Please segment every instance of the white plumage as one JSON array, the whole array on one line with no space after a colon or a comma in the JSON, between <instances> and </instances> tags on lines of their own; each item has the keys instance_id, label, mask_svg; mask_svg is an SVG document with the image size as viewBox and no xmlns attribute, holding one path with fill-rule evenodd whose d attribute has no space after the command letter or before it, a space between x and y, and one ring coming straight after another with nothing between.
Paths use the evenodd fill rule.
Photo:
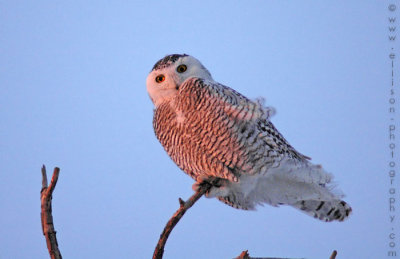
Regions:
<instances>
[{"instance_id":1,"label":"white plumage","mask_svg":"<svg viewBox=\"0 0 400 259\"><path fill-rule=\"evenodd\" d=\"M216 83L207 69L196 59L188 55L167 55L155 64L147 79L147 90L155 106L153 124L156 136L174 162L196 181L194 188L205 179L214 185L206 197L215 197L229 205L241 209L255 209L256 205L268 203L273 206L285 204L292 206L314 217L324 221L345 220L351 212L350 206L340 199L344 196L332 186L332 175L324 171L321 166L312 164L307 157L295 150L275 128L269 118L276 112L273 108L264 106L262 99L252 101L229 87Z\"/></svg>"}]
</instances>

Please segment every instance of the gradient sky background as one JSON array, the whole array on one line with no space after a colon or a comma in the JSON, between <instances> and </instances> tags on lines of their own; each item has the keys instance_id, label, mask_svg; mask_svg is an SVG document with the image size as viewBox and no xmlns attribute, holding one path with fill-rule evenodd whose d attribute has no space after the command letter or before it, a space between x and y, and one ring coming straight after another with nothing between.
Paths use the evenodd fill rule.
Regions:
<instances>
[{"instance_id":1,"label":"gradient sky background","mask_svg":"<svg viewBox=\"0 0 400 259\"><path fill-rule=\"evenodd\" d=\"M272 121L294 147L334 174L354 212L350 219L343 223L323 223L288 207L260 207L256 212L238 211L214 199L202 198L182 219L172 233L166 245L165 258L233 258L246 249L254 256L327 258L335 248L339 251L339 258L385 258L388 248L388 182L386 167L389 158L387 149L388 99L390 76L387 1L245 1L237 3L230 1L166 1L141 3L124 1L0 1L0 258L47 258L48 254L40 223L41 165L46 164L49 175L56 165L62 169L53 200L53 213L60 249L64 258L150 258L163 227L178 207L178 196L187 199L192 193L192 179L178 169L155 138L152 127L153 106L146 92L145 79L155 62L168 53L188 53L198 58L209 70L216 80L235 89L251 98L262 96L278 110Z\"/></svg>"}]
</instances>

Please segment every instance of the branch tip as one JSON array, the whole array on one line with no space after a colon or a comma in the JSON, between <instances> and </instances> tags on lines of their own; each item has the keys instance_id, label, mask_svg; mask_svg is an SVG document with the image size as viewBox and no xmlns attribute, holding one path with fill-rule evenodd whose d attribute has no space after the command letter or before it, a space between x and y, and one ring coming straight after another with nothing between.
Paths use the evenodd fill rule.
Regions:
<instances>
[{"instance_id":1,"label":"branch tip","mask_svg":"<svg viewBox=\"0 0 400 259\"><path fill-rule=\"evenodd\" d=\"M250 259L249 252L248 254L248 250L243 250L245 251L241 251L243 252L237 257L234 259Z\"/></svg>"},{"instance_id":2,"label":"branch tip","mask_svg":"<svg viewBox=\"0 0 400 259\"><path fill-rule=\"evenodd\" d=\"M60 170L57 166L56 168L55 166L52 178L49 186L48 187L50 195L52 195L52 191L53 192L59 177Z\"/></svg>"},{"instance_id":3,"label":"branch tip","mask_svg":"<svg viewBox=\"0 0 400 259\"><path fill-rule=\"evenodd\" d=\"M178 200L181 208L182 207L185 205L185 201L183 201L180 197Z\"/></svg>"},{"instance_id":4,"label":"branch tip","mask_svg":"<svg viewBox=\"0 0 400 259\"><path fill-rule=\"evenodd\" d=\"M42 174L42 188L41 192L46 188L48 187L47 175L45 166L43 165L41 170Z\"/></svg>"}]
</instances>

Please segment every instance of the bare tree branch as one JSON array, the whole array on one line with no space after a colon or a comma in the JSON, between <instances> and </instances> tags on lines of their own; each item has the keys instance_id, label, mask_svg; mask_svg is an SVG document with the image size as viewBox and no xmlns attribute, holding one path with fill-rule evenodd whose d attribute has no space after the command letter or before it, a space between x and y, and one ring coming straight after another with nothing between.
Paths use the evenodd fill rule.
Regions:
<instances>
[{"instance_id":1,"label":"bare tree branch","mask_svg":"<svg viewBox=\"0 0 400 259\"><path fill-rule=\"evenodd\" d=\"M163 257L164 249L167 240L171 232L175 226L179 221L188 209L193 206L196 201L212 187L208 182L204 182L200 184L198 189L186 202L179 198L180 207L174 214L168 222L165 227L161 235L156 247L152 259L160 259Z\"/></svg>"},{"instance_id":2,"label":"bare tree branch","mask_svg":"<svg viewBox=\"0 0 400 259\"><path fill-rule=\"evenodd\" d=\"M237 257L233 259L250 259L254 258L255 259L255 258L260 259L296 259L296 258L289 258L267 257L250 257L249 252L248 254L248 250L245 250ZM300 259L298 257L297 259Z\"/></svg>"},{"instance_id":3,"label":"bare tree branch","mask_svg":"<svg viewBox=\"0 0 400 259\"><path fill-rule=\"evenodd\" d=\"M49 187L47 177L45 166L43 164L42 171L41 207L41 216L42 230L45 237L49 253L51 259L62 259L61 253L60 253L56 236L56 232L54 226L52 214L52 194L55 188L59 175L60 171L59 167L55 167ZM171 218L166 225L161 235L154 252L153 259L162 259L166 242L173 229L189 208L193 206L213 185L205 181L197 186L200 186L195 193L186 201L179 198L180 207ZM245 250L235 259L251 259L247 250ZM329 259L336 259L337 252L335 249ZM265 259L280 259L278 258L271 258L269 257Z\"/></svg>"},{"instance_id":4,"label":"bare tree branch","mask_svg":"<svg viewBox=\"0 0 400 259\"><path fill-rule=\"evenodd\" d=\"M237 257L234 259L250 259L249 252L248 254L248 250L243 250L245 251L241 251L243 252Z\"/></svg>"},{"instance_id":5,"label":"bare tree branch","mask_svg":"<svg viewBox=\"0 0 400 259\"><path fill-rule=\"evenodd\" d=\"M56 236L56 232L54 226L52 214L52 194L56 185L58 178L60 170L58 167L55 167L51 181L49 187L48 184L46 170L45 166L43 164L42 171L42 178L41 201L41 216L42 230L45 237L50 256L51 259L61 259L62 257L58 247L58 244Z\"/></svg>"},{"instance_id":6,"label":"bare tree branch","mask_svg":"<svg viewBox=\"0 0 400 259\"><path fill-rule=\"evenodd\" d=\"M239 256L234 259L251 259L250 254L249 256L248 250L244 250ZM263 259L291 259L289 258L280 258L272 257L274 258L270 257L258 257L256 258ZM335 249L330 257L330 259L335 259L337 254L337 252Z\"/></svg>"}]
</instances>

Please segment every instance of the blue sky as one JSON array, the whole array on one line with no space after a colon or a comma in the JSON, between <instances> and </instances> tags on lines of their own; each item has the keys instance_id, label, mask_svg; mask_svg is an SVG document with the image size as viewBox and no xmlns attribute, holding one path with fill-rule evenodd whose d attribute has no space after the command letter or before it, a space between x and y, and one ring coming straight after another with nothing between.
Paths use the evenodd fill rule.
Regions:
<instances>
[{"instance_id":1,"label":"blue sky","mask_svg":"<svg viewBox=\"0 0 400 259\"><path fill-rule=\"evenodd\" d=\"M238 3L223 1L166 1L162 2L98 1L94 3L79 1L0 1L0 114L0 258L47 258L47 250L40 226L40 211L41 165L46 164L49 174L56 165L62 169L53 200L53 214L61 252L65 258L149 258L166 222L178 207L178 196L187 199L192 193L192 179L178 169L155 138L152 127L153 106L146 92L145 79L155 62L166 54L187 53L196 57L209 69L214 79L252 98L263 96L278 112L271 120L292 145L334 174L354 212L348 221L341 223L322 223L289 207L261 207L255 212L238 211L216 200L203 198L187 213L171 234L165 250L165 258L233 258L247 248L252 256L327 258L334 249L338 250L340 258L385 258L388 248L388 181L386 167L389 157L387 153L388 98L390 75L387 11L387 1L249 1Z\"/></svg>"}]
</instances>

